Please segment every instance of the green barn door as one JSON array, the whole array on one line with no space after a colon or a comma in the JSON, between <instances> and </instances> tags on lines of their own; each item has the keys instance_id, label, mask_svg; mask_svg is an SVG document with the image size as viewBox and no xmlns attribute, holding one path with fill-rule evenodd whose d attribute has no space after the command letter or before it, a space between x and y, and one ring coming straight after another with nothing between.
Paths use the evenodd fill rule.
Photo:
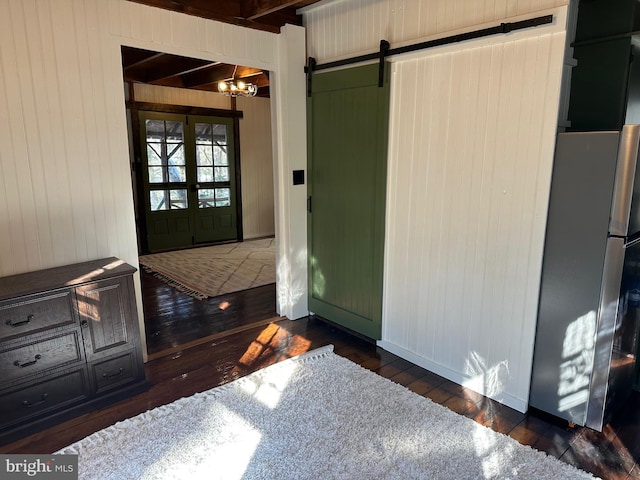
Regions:
<instances>
[{"instance_id":1,"label":"green barn door","mask_svg":"<svg viewBox=\"0 0 640 480\"><path fill-rule=\"evenodd\" d=\"M233 122L231 118L191 116L151 112L139 112L142 137L143 181L148 251L157 251L238 239L236 192L236 163Z\"/></svg>"},{"instance_id":2,"label":"green barn door","mask_svg":"<svg viewBox=\"0 0 640 480\"><path fill-rule=\"evenodd\" d=\"M380 339L381 331L386 170L389 93L388 64L383 88L378 86L378 65L373 65L326 73L315 73L312 78L312 95L308 100L308 130L309 146L308 159L310 207L308 215L309 263L309 310L318 315L374 339Z\"/></svg>"}]
</instances>

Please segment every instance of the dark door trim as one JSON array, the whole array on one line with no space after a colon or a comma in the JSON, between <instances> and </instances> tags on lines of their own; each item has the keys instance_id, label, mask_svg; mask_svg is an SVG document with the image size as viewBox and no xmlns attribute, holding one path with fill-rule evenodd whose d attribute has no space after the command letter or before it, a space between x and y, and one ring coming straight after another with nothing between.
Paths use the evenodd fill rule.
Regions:
<instances>
[{"instance_id":1,"label":"dark door trim","mask_svg":"<svg viewBox=\"0 0 640 480\"><path fill-rule=\"evenodd\" d=\"M160 113L172 113L186 115L211 116L237 118L243 118L243 111L201 107L187 106L160 104L147 102L127 101L126 104L127 108L143 111L148 111Z\"/></svg>"},{"instance_id":2,"label":"dark door trim","mask_svg":"<svg viewBox=\"0 0 640 480\"><path fill-rule=\"evenodd\" d=\"M171 113L193 116L205 116L233 118L232 126L233 130L235 151L235 176L237 241L243 241L242 212L241 167L241 161L239 131L239 121L243 116L243 111L200 107L160 104L147 102L127 101L125 107L131 111L131 125L134 160L131 166L132 183L136 186L137 194L134 204L136 209L135 216L137 229L139 237L139 254L145 254L150 252L147 240L148 236L145 197L140 193L144 191L144 184L140 132L140 112Z\"/></svg>"}]
</instances>

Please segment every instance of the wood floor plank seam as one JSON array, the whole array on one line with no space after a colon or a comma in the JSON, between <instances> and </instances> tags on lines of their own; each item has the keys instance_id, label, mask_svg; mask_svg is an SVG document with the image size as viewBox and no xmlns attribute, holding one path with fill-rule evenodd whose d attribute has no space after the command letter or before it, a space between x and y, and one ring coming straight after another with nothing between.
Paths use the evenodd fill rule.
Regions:
<instances>
[{"instance_id":1,"label":"wood floor plank seam","mask_svg":"<svg viewBox=\"0 0 640 480\"><path fill-rule=\"evenodd\" d=\"M261 326L267 325L271 323L275 323L287 319L286 317L281 316L262 320L260 320L250 324L244 325L220 332L216 333L170 348L148 355L148 362L162 357L174 355L177 352L186 350L190 348L204 344L239 333Z\"/></svg>"}]
</instances>

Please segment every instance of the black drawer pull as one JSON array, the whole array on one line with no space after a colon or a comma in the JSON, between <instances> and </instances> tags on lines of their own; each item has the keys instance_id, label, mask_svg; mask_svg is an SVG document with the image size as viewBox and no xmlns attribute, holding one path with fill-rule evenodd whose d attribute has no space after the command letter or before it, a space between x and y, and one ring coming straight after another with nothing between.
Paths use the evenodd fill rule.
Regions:
<instances>
[{"instance_id":1,"label":"black drawer pull","mask_svg":"<svg viewBox=\"0 0 640 480\"><path fill-rule=\"evenodd\" d=\"M103 372L102 377L107 379L116 377L121 375L123 372L124 371L122 367L121 367L117 373L110 374L104 373Z\"/></svg>"},{"instance_id":2,"label":"black drawer pull","mask_svg":"<svg viewBox=\"0 0 640 480\"><path fill-rule=\"evenodd\" d=\"M17 359L14 363L14 366L22 368L36 364L38 360L42 358L43 357L39 354L35 355L34 360L27 362L21 364Z\"/></svg>"},{"instance_id":3,"label":"black drawer pull","mask_svg":"<svg viewBox=\"0 0 640 480\"><path fill-rule=\"evenodd\" d=\"M29 315L28 315L26 320L21 321L17 322L14 323L11 319L6 321L5 324L12 327L16 327L28 324L34 317L35 316L31 314Z\"/></svg>"},{"instance_id":4,"label":"black drawer pull","mask_svg":"<svg viewBox=\"0 0 640 480\"><path fill-rule=\"evenodd\" d=\"M47 399L48 395L49 394L45 393L41 395L41 400L34 402L30 402L26 400L21 402L23 406L27 407L28 408L44 403Z\"/></svg>"}]
</instances>

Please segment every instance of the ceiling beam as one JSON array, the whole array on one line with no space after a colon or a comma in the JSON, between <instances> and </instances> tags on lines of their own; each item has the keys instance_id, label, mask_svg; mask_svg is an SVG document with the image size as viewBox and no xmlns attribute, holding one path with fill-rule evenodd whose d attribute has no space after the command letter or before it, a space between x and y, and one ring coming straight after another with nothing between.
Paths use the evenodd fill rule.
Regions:
<instances>
[{"instance_id":1,"label":"ceiling beam","mask_svg":"<svg viewBox=\"0 0 640 480\"><path fill-rule=\"evenodd\" d=\"M146 5L217 21L273 33L280 33L280 27L274 25L248 20L240 14L238 0L223 0L207 1L207 4L197 0L127 0L132 2Z\"/></svg>"},{"instance_id":2,"label":"ceiling beam","mask_svg":"<svg viewBox=\"0 0 640 480\"><path fill-rule=\"evenodd\" d=\"M124 70L131 69L146 62L151 61L160 57L165 54L146 50L129 48L122 48L122 62Z\"/></svg>"},{"instance_id":3,"label":"ceiling beam","mask_svg":"<svg viewBox=\"0 0 640 480\"><path fill-rule=\"evenodd\" d=\"M255 20L266 15L277 12L283 9L294 6L300 2L300 0L248 0L241 3L241 15L248 20Z\"/></svg>"},{"instance_id":4,"label":"ceiling beam","mask_svg":"<svg viewBox=\"0 0 640 480\"><path fill-rule=\"evenodd\" d=\"M226 64L218 64L220 65L213 66L181 76L185 88L197 88L197 87L218 82L232 77L235 66Z\"/></svg>"},{"instance_id":5,"label":"ceiling beam","mask_svg":"<svg viewBox=\"0 0 640 480\"><path fill-rule=\"evenodd\" d=\"M178 72L173 75L167 76L148 83L159 85L170 86L184 88L191 88L188 79L192 76L204 75L210 70L221 64L218 62L212 62L197 68ZM197 86L197 82L193 87Z\"/></svg>"},{"instance_id":6,"label":"ceiling beam","mask_svg":"<svg viewBox=\"0 0 640 480\"><path fill-rule=\"evenodd\" d=\"M163 79L172 77L188 71L192 71L207 65L211 64L211 61L168 55L162 55L147 62L139 62L134 68L124 68L124 76L149 83L159 82Z\"/></svg>"}]
</instances>

